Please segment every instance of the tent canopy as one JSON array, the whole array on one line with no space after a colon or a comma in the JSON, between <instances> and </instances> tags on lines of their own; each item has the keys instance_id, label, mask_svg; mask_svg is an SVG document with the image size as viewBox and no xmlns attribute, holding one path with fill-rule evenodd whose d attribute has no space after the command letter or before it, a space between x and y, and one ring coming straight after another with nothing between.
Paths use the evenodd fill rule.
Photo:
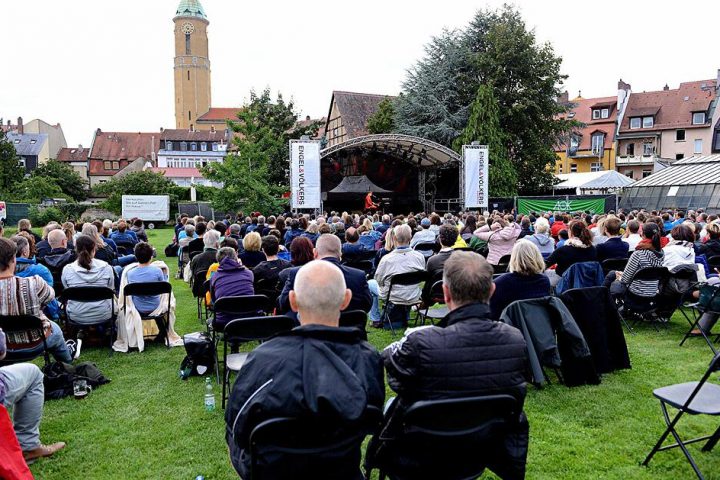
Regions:
<instances>
[{"instance_id":1,"label":"tent canopy","mask_svg":"<svg viewBox=\"0 0 720 480\"><path fill-rule=\"evenodd\" d=\"M608 171L563 174L555 175L562 181L553 187L556 189L593 189L597 190L602 189L615 189L625 187L634 183L632 179L614 170L606 170Z\"/></svg>"},{"instance_id":2,"label":"tent canopy","mask_svg":"<svg viewBox=\"0 0 720 480\"><path fill-rule=\"evenodd\" d=\"M361 176L348 176L344 177L338 186L328 192L333 194L342 193L357 193L366 194L367 192L380 193L390 193L390 191L375 185L367 176L363 175Z\"/></svg>"}]
</instances>

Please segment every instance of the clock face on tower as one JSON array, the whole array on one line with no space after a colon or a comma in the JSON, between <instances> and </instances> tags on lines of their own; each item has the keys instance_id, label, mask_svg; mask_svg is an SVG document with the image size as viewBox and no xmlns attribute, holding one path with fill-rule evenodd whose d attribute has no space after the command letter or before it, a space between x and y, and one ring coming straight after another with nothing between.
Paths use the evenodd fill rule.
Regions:
<instances>
[{"instance_id":1,"label":"clock face on tower","mask_svg":"<svg viewBox=\"0 0 720 480\"><path fill-rule=\"evenodd\" d=\"M185 22L181 27L181 31L185 34L191 34L194 32L195 28L193 24L188 22Z\"/></svg>"}]
</instances>

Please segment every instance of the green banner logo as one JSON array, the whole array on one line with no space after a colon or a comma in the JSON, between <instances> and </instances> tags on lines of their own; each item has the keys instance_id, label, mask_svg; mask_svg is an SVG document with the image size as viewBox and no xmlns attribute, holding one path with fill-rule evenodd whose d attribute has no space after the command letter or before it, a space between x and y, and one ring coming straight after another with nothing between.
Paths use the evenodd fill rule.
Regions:
<instances>
[{"instance_id":1,"label":"green banner logo","mask_svg":"<svg viewBox=\"0 0 720 480\"><path fill-rule=\"evenodd\" d=\"M599 199L579 200L569 199L571 200L560 199L539 200L527 199L518 199L518 213L523 214L527 214L531 212L538 212L536 213L551 211L569 212L588 211L591 213L602 213L605 209L605 198Z\"/></svg>"}]
</instances>

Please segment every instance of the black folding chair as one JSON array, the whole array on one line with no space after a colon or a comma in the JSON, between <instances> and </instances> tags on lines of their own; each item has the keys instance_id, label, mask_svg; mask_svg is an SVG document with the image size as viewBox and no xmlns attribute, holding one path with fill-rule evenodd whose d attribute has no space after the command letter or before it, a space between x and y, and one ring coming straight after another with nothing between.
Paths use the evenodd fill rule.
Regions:
<instances>
[{"instance_id":1,"label":"black folding chair","mask_svg":"<svg viewBox=\"0 0 720 480\"><path fill-rule=\"evenodd\" d=\"M117 248L119 253L122 255L129 255L134 253L134 244L131 242L124 242L120 241L122 242L115 242Z\"/></svg>"},{"instance_id":2,"label":"black folding chair","mask_svg":"<svg viewBox=\"0 0 720 480\"><path fill-rule=\"evenodd\" d=\"M693 336L693 330L698 330L706 342L713 352L713 354L717 354L718 352L708 334L704 329L700 328L699 323L705 313L720 316L720 311L713 310L713 302L720 294L720 285L705 285L700 288L710 288L713 290L708 300L706 305L701 305L699 301L694 303L682 306L692 309L692 318L686 314L683 308L679 309L690 325L690 327L678 346L682 346L689 337ZM716 341L720 338L720 334L717 334Z\"/></svg>"},{"instance_id":3,"label":"black folding chair","mask_svg":"<svg viewBox=\"0 0 720 480\"><path fill-rule=\"evenodd\" d=\"M192 277L191 284L191 291L197 302L197 311L198 321L202 324L206 324L205 320L207 319L207 309L205 303L206 294L208 290L206 282L207 270L201 270Z\"/></svg>"},{"instance_id":4,"label":"black folding chair","mask_svg":"<svg viewBox=\"0 0 720 480\"><path fill-rule=\"evenodd\" d=\"M100 326L110 324L110 354L112 355L113 351L112 349L116 328L115 295L114 290L108 287L98 287L88 286L86 287L70 287L63 290L61 301L65 306L65 310L66 324L75 328L81 330L89 326ZM68 310L68 302L91 303L97 302L111 300L111 306L105 318L99 321L89 322L84 321L80 318L73 318Z\"/></svg>"},{"instance_id":5,"label":"black folding chair","mask_svg":"<svg viewBox=\"0 0 720 480\"><path fill-rule=\"evenodd\" d=\"M446 478L444 470L449 465L463 469L463 478L472 479L479 477L487 467L482 459L483 445L496 440L498 436L519 423L521 408L516 398L506 394L440 400L418 401L409 406L402 416L400 432L394 434L392 438L383 438L382 432L377 440L388 443L387 447L393 454L376 465L372 463L373 453L368 451L365 457L371 459L367 465L366 478L370 478L371 471L377 467L380 471L379 478L383 480L388 475L397 475L403 478ZM469 459L465 452L474 450L479 454ZM455 451L454 446L462 446L462 450ZM412 465L412 470L408 471L408 465Z\"/></svg>"},{"instance_id":6,"label":"black folding chair","mask_svg":"<svg viewBox=\"0 0 720 480\"><path fill-rule=\"evenodd\" d=\"M379 408L368 406L360 419L352 422L342 421L332 416L308 415L294 418L284 417L267 419L255 426L249 437L251 466L249 480L259 480L286 478L317 478L321 472L332 472L334 478L358 478L361 474L359 465L360 449L365 437L378 432L382 423L382 414ZM279 461L267 461L278 457Z\"/></svg>"},{"instance_id":7,"label":"black folding chair","mask_svg":"<svg viewBox=\"0 0 720 480\"><path fill-rule=\"evenodd\" d=\"M503 255L499 260L497 265L492 265L495 274L505 273L508 271L511 255Z\"/></svg>"},{"instance_id":8,"label":"black folding chair","mask_svg":"<svg viewBox=\"0 0 720 480\"><path fill-rule=\"evenodd\" d=\"M429 257L433 254L438 252L440 249L438 242L426 242L422 243L417 243L413 249L422 253L427 257Z\"/></svg>"},{"instance_id":9,"label":"black folding chair","mask_svg":"<svg viewBox=\"0 0 720 480\"><path fill-rule=\"evenodd\" d=\"M611 258L603 261L601 264L604 274L607 275L611 271L623 271L625 268L629 259L627 258Z\"/></svg>"},{"instance_id":10,"label":"black folding chair","mask_svg":"<svg viewBox=\"0 0 720 480\"><path fill-rule=\"evenodd\" d=\"M254 290L256 294L264 295L268 298L271 305L275 305L280 294L281 290L279 284L279 278L276 277L275 279L263 278L256 282L254 286Z\"/></svg>"},{"instance_id":11,"label":"black folding chair","mask_svg":"<svg viewBox=\"0 0 720 480\"><path fill-rule=\"evenodd\" d=\"M394 327L389 317L388 309L393 288L400 285L403 286L418 285L427 280L427 273L424 269L419 271L397 274L390 277L389 282L390 282L387 294L385 299L381 316L381 323L384 325L386 321L389 323L392 333L395 334ZM418 301L411 304L402 306L410 306L417 305L421 302Z\"/></svg>"},{"instance_id":12,"label":"black folding chair","mask_svg":"<svg viewBox=\"0 0 720 480\"><path fill-rule=\"evenodd\" d=\"M34 360L38 355L34 353L19 351L38 347L36 346L43 345L42 353L46 366L50 364L49 354L42 319L31 315L19 315L15 316L0 316L0 328L7 334L6 347L8 356L4 359L0 361L0 365L5 365L22 362L28 362ZM21 342L11 342L10 338L20 338Z\"/></svg>"},{"instance_id":13,"label":"black folding chair","mask_svg":"<svg viewBox=\"0 0 720 480\"><path fill-rule=\"evenodd\" d=\"M367 338L367 333L366 329L367 321L367 312L360 310L341 311L339 322L339 327L353 327L358 329L362 331L366 340Z\"/></svg>"},{"instance_id":14,"label":"black folding chair","mask_svg":"<svg viewBox=\"0 0 720 480\"><path fill-rule=\"evenodd\" d=\"M374 266L371 260L355 260L344 263L345 266L363 271L366 275L370 275L374 269Z\"/></svg>"},{"instance_id":15,"label":"black folding chair","mask_svg":"<svg viewBox=\"0 0 720 480\"><path fill-rule=\"evenodd\" d=\"M669 274L667 268L663 267L649 267L638 270L634 276L623 299L623 309L622 316L623 320L628 320L634 325L644 320L648 322L658 331L657 323L660 323L657 315L657 311L659 307L659 295ZM640 296L631 292L632 284L638 281L656 281L659 286L654 296ZM630 328L630 324L626 324Z\"/></svg>"},{"instance_id":16,"label":"black folding chair","mask_svg":"<svg viewBox=\"0 0 720 480\"><path fill-rule=\"evenodd\" d=\"M193 251L189 252L188 257L190 262L194 257L204 252L201 250L195 250L197 251Z\"/></svg>"},{"instance_id":17,"label":"black folding chair","mask_svg":"<svg viewBox=\"0 0 720 480\"><path fill-rule=\"evenodd\" d=\"M713 256L712 256L707 259L708 265L710 267L711 271L707 272L706 273L710 274L715 272L715 269L720 269L720 255L715 255Z\"/></svg>"},{"instance_id":18,"label":"black folding chair","mask_svg":"<svg viewBox=\"0 0 720 480\"><path fill-rule=\"evenodd\" d=\"M440 320L446 316L449 312L449 308L445 304L443 285L442 279L434 282L429 291L429 296L426 303L426 307L424 312L418 310L418 319L422 318L422 325L425 324L426 319L430 319L430 322L434 325L434 320ZM429 308L436 304L440 304L443 306L436 308Z\"/></svg>"},{"instance_id":19,"label":"black folding chair","mask_svg":"<svg viewBox=\"0 0 720 480\"><path fill-rule=\"evenodd\" d=\"M700 480L705 479L686 446L687 445L708 440L701 450L706 453L712 450L720 439L720 427L712 434L689 440L683 441L675 428L683 414L720 416L720 385L707 382L711 374L720 371L720 354L716 354L710 364L707 370L699 382L691 382L667 386L654 390L653 394L660 402L663 415L667 428L643 462L642 466L647 466L656 452L667 450L679 447L682 451ZM672 434L676 442L670 445L663 446L668 434ZM671 419L667 410L668 405L677 410L677 414Z\"/></svg>"},{"instance_id":20,"label":"black folding chair","mask_svg":"<svg viewBox=\"0 0 720 480\"><path fill-rule=\"evenodd\" d=\"M158 296L167 294L167 306L165 312L156 316L149 315L150 312L139 312L142 320L152 320L156 322L160 331L164 338L167 348L170 348L168 334L170 326L170 314L172 286L169 282L139 282L135 283L129 283L125 285L123 292L125 308L127 308L127 298L137 296Z\"/></svg>"},{"instance_id":21,"label":"black folding chair","mask_svg":"<svg viewBox=\"0 0 720 480\"><path fill-rule=\"evenodd\" d=\"M256 341L261 342L279 333L290 330L295 327L295 322L292 318L284 316L263 316L259 317L239 318L231 321L224 327L223 344L223 360L224 370L223 377L222 408L225 408L227 396L229 395L229 382L231 373L240 371L250 352L228 353L228 343L235 347L241 344Z\"/></svg>"}]
</instances>

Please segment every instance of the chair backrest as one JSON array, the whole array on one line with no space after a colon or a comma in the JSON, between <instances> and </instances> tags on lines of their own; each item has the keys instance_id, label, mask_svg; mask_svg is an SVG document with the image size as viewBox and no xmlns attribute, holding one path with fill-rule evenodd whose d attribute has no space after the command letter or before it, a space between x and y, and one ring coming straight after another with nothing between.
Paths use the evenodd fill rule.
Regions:
<instances>
[{"instance_id":1,"label":"chair backrest","mask_svg":"<svg viewBox=\"0 0 720 480\"><path fill-rule=\"evenodd\" d=\"M195 251L189 252L188 257L191 260L196 256L204 252L201 250L197 250Z\"/></svg>"},{"instance_id":2,"label":"chair backrest","mask_svg":"<svg viewBox=\"0 0 720 480\"><path fill-rule=\"evenodd\" d=\"M366 329L367 319L367 313L361 310L350 310L341 312L339 322L339 327L353 327L358 328L363 331L367 330Z\"/></svg>"},{"instance_id":3,"label":"chair backrest","mask_svg":"<svg viewBox=\"0 0 720 480\"><path fill-rule=\"evenodd\" d=\"M419 243L415 245L414 250L421 251L430 251L434 252L439 251L439 247L437 243L438 242L425 242L423 243Z\"/></svg>"},{"instance_id":4,"label":"chair backrest","mask_svg":"<svg viewBox=\"0 0 720 480\"><path fill-rule=\"evenodd\" d=\"M285 316L255 316L257 317L240 318L232 320L226 324L223 331L225 342L240 342L263 341L279 333L290 330L296 326L295 322L292 318Z\"/></svg>"},{"instance_id":5,"label":"chair backrest","mask_svg":"<svg viewBox=\"0 0 720 480\"><path fill-rule=\"evenodd\" d=\"M355 478L360 476L359 462L361 445L367 435L379 432L382 422L382 414L379 408L368 406L364 414L359 420L352 422L341 421L334 417L314 415L294 418L283 417L267 419L253 428L249 438L251 463L250 480L257 480L283 478L317 478L319 472L332 472L335 478Z\"/></svg>"},{"instance_id":6,"label":"chair backrest","mask_svg":"<svg viewBox=\"0 0 720 480\"><path fill-rule=\"evenodd\" d=\"M62 296L63 302L69 301L82 302L95 302L105 300L114 300L114 290L108 287L90 286L80 286L65 288Z\"/></svg>"},{"instance_id":7,"label":"chair backrest","mask_svg":"<svg viewBox=\"0 0 720 480\"><path fill-rule=\"evenodd\" d=\"M16 348L21 348L23 349L32 348L43 343L45 339L42 319L31 315L17 315L15 316L0 316L0 327L6 334L10 333L14 334L7 338L7 349L11 351ZM23 339L21 343L10 342L10 337L15 337Z\"/></svg>"},{"instance_id":8,"label":"chair backrest","mask_svg":"<svg viewBox=\"0 0 720 480\"><path fill-rule=\"evenodd\" d=\"M429 299L432 305L433 304L439 303L444 305L445 301L443 287L443 281L439 280L434 282L431 287L429 293Z\"/></svg>"},{"instance_id":9,"label":"chair backrest","mask_svg":"<svg viewBox=\"0 0 720 480\"><path fill-rule=\"evenodd\" d=\"M602 266L603 270L606 275L611 271L615 270L616 271L623 271L627 264L629 258L611 258L603 261Z\"/></svg>"},{"instance_id":10,"label":"chair backrest","mask_svg":"<svg viewBox=\"0 0 720 480\"><path fill-rule=\"evenodd\" d=\"M367 275L372 271L374 267L372 262L368 260L354 260L343 264L348 267L358 269L362 271Z\"/></svg>"},{"instance_id":11,"label":"chair backrest","mask_svg":"<svg viewBox=\"0 0 720 480\"><path fill-rule=\"evenodd\" d=\"M418 270L418 271L402 273L391 276L390 281L390 287L397 285L416 285L426 281L428 276L427 271L423 270Z\"/></svg>"},{"instance_id":12,"label":"chair backrest","mask_svg":"<svg viewBox=\"0 0 720 480\"><path fill-rule=\"evenodd\" d=\"M138 282L126 284L123 292L125 297L130 296L153 296L166 294L170 294L172 291L172 285L168 282Z\"/></svg>"},{"instance_id":13,"label":"chair backrest","mask_svg":"<svg viewBox=\"0 0 720 480\"><path fill-rule=\"evenodd\" d=\"M637 271L633 278L633 282L637 280L646 281L661 281L665 279L669 274L668 268L663 267L646 267L648 268L643 268Z\"/></svg>"},{"instance_id":14,"label":"chair backrest","mask_svg":"<svg viewBox=\"0 0 720 480\"><path fill-rule=\"evenodd\" d=\"M247 295L245 296L228 296L217 299L214 304L214 311L226 314L235 314L239 316L250 314L255 314L260 311L265 311L270 307L268 298L264 295Z\"/></svg>"},{"instance_id":15,"label":"chair backrest","mask_svg":"<svg viewBox=\"0 0 720 480\"><path fill-rule=\"evenodd\" d=\"M709 257L707 260L708 265L712 268L720 268L720 255L716 255ZM707 273L711 273L713 272L709 272Z\"/></svg>"},{"instance_id":16,"label":"chair backrest","mask_svg":"<svg viewBox=\"0 0 720 480\"><path fill-rule=\"evenodd\" d=\"M703 388L705 383L713 373L720 371L720 352L717 352L711 361L708 368L701 379L697 384L691 393L687 398L683 406L683 410L687 409L692 403L698 392Z\"/></svg>"},{"instance_id":17,"label":"chair backrest","mask_svg":"<svg viewBox=\"0 0 720 480\"><path fill-rule=\"evenodd\" d=\"M501 265L509 265L511 259L511 255L509 254L505 255L504 255L499 259L498 264Z\"/></svg>"},{"instance_id":18,"label":"chair backrest","mask_svg":"<svg viewBox=\"0 0 720 480\"><path fill-rule=\"evenodd\" d=\"M202 270L198 272L193 276L191 287L194 298L195 297L203 297L207 291L205 287L206 278L207 274L207 270Z\"/></svg>"}]
</instances>

